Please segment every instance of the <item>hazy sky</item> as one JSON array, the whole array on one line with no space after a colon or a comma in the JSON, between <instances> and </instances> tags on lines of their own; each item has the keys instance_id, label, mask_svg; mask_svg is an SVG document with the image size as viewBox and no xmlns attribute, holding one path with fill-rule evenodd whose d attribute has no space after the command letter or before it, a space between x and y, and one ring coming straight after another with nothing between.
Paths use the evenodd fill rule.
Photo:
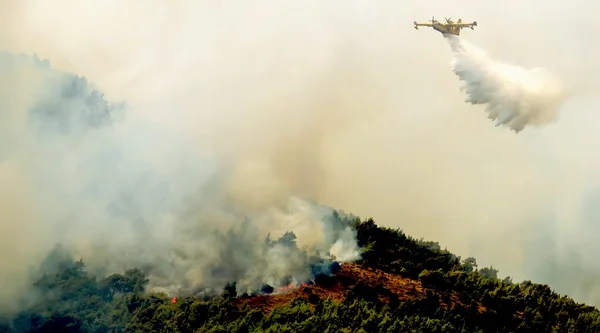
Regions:
<instances>
[{"instance_id":1,"label":"hazy sky","mask_svg":"<svg viewBox=\"0 0 600 333\"><path fill-rule=\"evenodd\" d=\"M292 193L313 197L318 201L365 217L372 216L381 225L400 227L410 235L436 240L458 255L476 257L481 265L494 265L503 275L549 283L560 292L569 293L581 300L600 304L598 249L600 238L599 158L597 152L600 97L600 48L598 44L600 3L589 1L390 1L377 0L331 1L144 1L127 3L115 0L91 1L3 1L0 5L0 47L13 52L37 53L57 67L87 77L112 99L127 99L139 118L167 128L234 165L244 187L233 189L242 196L262 189L274 180ZM493 59L525 67L543 67L557 74L570 92L558 122L541 128L527 128L517 135L506 128L494 127L480 107L464 103L465 95L458 90L460 83L450 68L451 50L440 34L428 28L413 29L412 21L428 21L433 16L479 22L474 31L465 28L460 36L488 52Z\"/></svg>"}]
</instances>

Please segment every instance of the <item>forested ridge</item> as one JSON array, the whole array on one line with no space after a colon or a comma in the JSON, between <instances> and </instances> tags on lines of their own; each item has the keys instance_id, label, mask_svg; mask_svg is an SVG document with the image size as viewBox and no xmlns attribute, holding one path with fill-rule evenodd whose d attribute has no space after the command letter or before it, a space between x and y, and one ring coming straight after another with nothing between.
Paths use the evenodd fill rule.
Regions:
<instances>
[{"instance_id":1,"label":"forested ridge","mask_svg":"<svg viewBox=\"0 0 600 333\"><path fill-rule=\"evenodd\" d=\"M147 292L148 278L142 270L133 267L125 272L99 278L87 272L84 260L76 260L58 249L51 256L62 256L61 265L38 276L30 285L39 300L16 314L1 319L0 332L312 332L600 332L600 312L594 307L574 302L571 298L557 294L548 286L527 281L516 283L509 278L499 279L494 268L478 268L475 258L461 258L442 248L436 243L415 239L398 230L377 226L373 220L342 216L336 212L333 217L341 223L350 224L356 231L363 259L351 264L342 264L333 271L333 275L320 274L304 285L286 292L272 294L273 289L261 295L237 294L234 281L224 286L222 295L211 297L188 296L175 298L165 294Z\"/></svg>"}]
</instances>

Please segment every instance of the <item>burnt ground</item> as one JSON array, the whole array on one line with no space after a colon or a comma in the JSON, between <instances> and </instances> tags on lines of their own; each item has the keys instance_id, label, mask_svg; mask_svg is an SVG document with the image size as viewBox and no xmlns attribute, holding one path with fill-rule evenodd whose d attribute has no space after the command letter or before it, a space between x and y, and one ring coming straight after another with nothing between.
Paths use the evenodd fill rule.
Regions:
<instances>
[{"instance_id":1,"label":"burnt ground","mask_svg":"<svg viewBox=\"0 0 600 333\"><path fill-rule=\"evenodd\" d=\"M262 309L267 315L276 307L288 304L297 299L305 299L312 303L319 299L330 299L338 301L345 300L350 290L361 286L369 288L375 288L378 300L389 304L392 300L405 301L409 299L415 299L424 298L427 294L427 288L423 287L419 281L384 272L380 270L367 268L357 264L343 264L340 271L333 277L325 277L318 280L313 284L275 294L254 296L250 298L238 298L233 301L237 306L245 304L253 308ZM440 300L440 306L451 307L461 303L457 294L453 293ZM480 313L486 310L478 303L477 309Z\"/></svg>"}]
</instances>

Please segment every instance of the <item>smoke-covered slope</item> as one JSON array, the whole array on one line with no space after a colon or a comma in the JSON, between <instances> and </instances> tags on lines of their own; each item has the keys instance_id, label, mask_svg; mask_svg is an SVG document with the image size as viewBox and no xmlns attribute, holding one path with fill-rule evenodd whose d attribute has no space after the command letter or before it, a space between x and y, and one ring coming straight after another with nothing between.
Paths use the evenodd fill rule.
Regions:
<instances>
[{"instance_id":1,"label":"smoke-covered slope","mask_svg":"<svg viewBox=\"0 0 600 333\"><path fill-rule=\"evenodd\" d=\"M309 264L313 257L333 255L341 261L351 261L357 258L355 235L351 229L331 218L333 210L282 190L253 206L239 197L247 195L237 189L237 171L184 139L181 134L130 111L124 103L111 104L83 78L53 69L48 62L34 57L1 53L0 60L1 107L3 120L0 126L0 179L7 181L0 192L3 208L0 212L2 235L0 282L5 286L0 293L0 311L18 311L16 299L35 301L36 295L28 294L27 280L46 254L58 243L77 257L84 257L91 272L102 276L131 267L139 267L149 275L150 287L173 293L193 293L199 289L220 287L228 281L236 280L240 288L257 291L264 283L277 284L286 276L305 280L310 274ZM273 240L282 239L277 242L264 241L269 234ZM292 230L295 236L284 235Z\"/></svg>"}]
</instances>

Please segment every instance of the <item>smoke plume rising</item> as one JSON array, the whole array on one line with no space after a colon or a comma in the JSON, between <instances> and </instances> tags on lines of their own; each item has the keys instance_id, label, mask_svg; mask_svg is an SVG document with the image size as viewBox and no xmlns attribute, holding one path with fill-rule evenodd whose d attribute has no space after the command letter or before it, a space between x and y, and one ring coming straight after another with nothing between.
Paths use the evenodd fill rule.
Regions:
<instances>
[{"instance_id":1,"label":"smoke plume rising","mask_svg":"<svg viewBox=\"0 0 600 333\"><path fill-rule=\"evenodd\" d=\"M74 241L75 254L100 273L131 262L153 262L156 257L171 257L173 245L192 249L215 244L189 241L195 221L212 221L198 230L240 230L246 215L262 236L270 231L273 241L292 228L301 243L319 244L321 222L307 217L321 215L304 210L306 198L367 217L372 216L378 224L402 229L412 236L436 240L458 255L477 257L480 267L493 265L504 275L543 282L580 300L600 304L597 216L600 160L592 142L598 141L600 66L598 4L587 1L463 1L459 9L455 2L423 1L277 1L259 0L226 2L177 0L133 2L56 0L52 1L6 0L0 2L0 46L10 51L37 55L52 62L52 67L88 78L112 101L126 100L125 120L84 132L60 136L48 131L33 137L24 114L47 86L37 83L40 71L23 71L23 76L2 79L0 135L0 274L6 287L0 290L4 301L19 293L30 268L35 268L56 242ZM453 88L458 80L446 66L452 50L441 47L438 32L412 29L410 22L431 17L433 8L441 15L476 19L481 25L467 37L477 45L509 63L552 68L570 90L558 123L542 128L530 127L518 135L492 130L489 119L473 116L480 106L464 105L464 93ZM168 266L162 275L188 279ZM185 267L185 263L173 260L175 267Z\"/></svg>"},{"instance_id":2,"label":"smoke plume rising","mask_svg":"<svg viewBox=\"0 0 600 333\"><path fill-rule=\"evenodd\" d=\"M527 69L499 62L492 59L482 50L454 35L444 34L452 49L454 56L452 63L454 73L465 83L461 88L468 96L466 102L473 104L485 104L485 109L488 114L488 118L495 121L496 126L505 125L517 133L527 126L538 126L551 123L558 119L558 111L565 98L565 93L560 80L544 68L537 68Z\"/></svg>"},{"instance_id":3,"label":"smoke plume rising","mask_svg":"<svg viewBox=\"0 0 600 333\"><path fill-rule=\"evenodd\" d=\"M325 255L331 255L341 262L358 259L354 231L333 216L333 210L294 195L285 184L277 184L266 197L256 192L248 195L235 188L246 182L218 160L181 141L181 136L131 115L125 103L110 103L86 79L53 69L49 62L36 57L0 53L0 67L4 94L1 99L5 126L0 133L5 144L1 151L0 174L13 189L12 201L1 200L6 205L0 214L5 233L24 237L5 244L0 282L11 287L2 289L0 300L4 311L13 299L27 298L25 283L32 272L31 267L56 245L82 258L92 272L102 276L137 266L149 273L150 287L173 293L189 293L200 288L220 288L232 281L251 292L268 283L278 287L288 275L301 281L311 278L310 263ZM263 184L259 183L250 191L261 190ZM272 240L265 241L268 232Z\"/></svg>"}]
</instances>

